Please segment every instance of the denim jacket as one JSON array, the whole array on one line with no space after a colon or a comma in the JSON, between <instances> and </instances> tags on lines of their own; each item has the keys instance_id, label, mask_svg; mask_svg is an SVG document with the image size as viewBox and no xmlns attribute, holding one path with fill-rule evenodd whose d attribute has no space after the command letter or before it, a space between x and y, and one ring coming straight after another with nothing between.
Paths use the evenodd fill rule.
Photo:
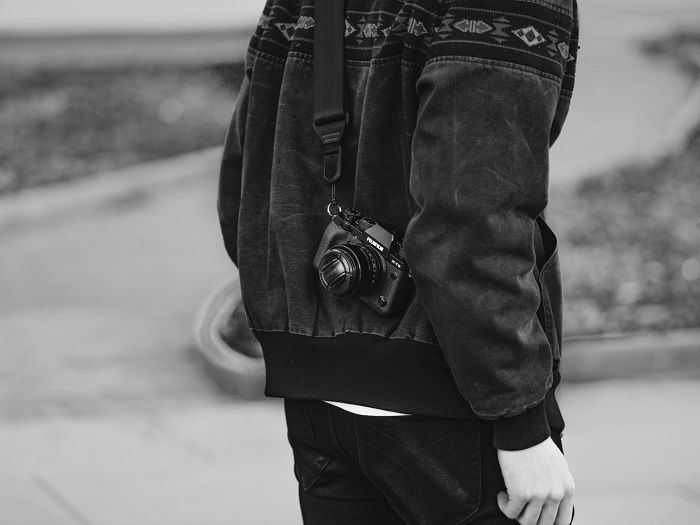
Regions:
<instances>
[{"instance_id":1,"label":"denim jacket","mask_svg":"<svg viewBox=\"0 0 700 525\"><path fill-rule=\"evenodd\" d=\"M357 298L339 299L322 290L312 260L330 220L326 211L331 189L323 180L323 148L312 126L314 0L268 0L245 55L245 74L225 143L220 176L218 208L226 251L240 270L241 291L248 323L262 347L266 365L268 396L326 399L362 404L405 413L494 420L494 444L500 449L521 449L538 443L564 426L554 395L561 356L562 292L556 237L542 216L548 200L549 152L565 121L574 82L578 34L576 0L347 0L345 30L346 90L350 122L343 136L342 177L336 187L338 203L404 231L403 247L416 289L399 314L383 317Z\"/></svg>"}]
</instances>

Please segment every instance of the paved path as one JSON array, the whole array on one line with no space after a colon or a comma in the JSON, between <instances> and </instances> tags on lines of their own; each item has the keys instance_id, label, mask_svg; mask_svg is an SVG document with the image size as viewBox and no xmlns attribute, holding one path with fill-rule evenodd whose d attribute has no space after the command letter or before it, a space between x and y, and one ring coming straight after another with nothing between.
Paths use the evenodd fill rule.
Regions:
<instances>
[{"instance_id":1,"label":"paved path","mask_svg":"<svg viewBox=\"0 0 700 525\"><path fill-rule=\"evenodd\" d=\"M0 276L0 347L4 353L0 365L0 412L17 410L41 412L57 403L85 405L94 402L125 406L151 396L175 401L209 389L188 350L193 317L206 292L234 270L224 251L215 210L217 159L211 158L209 166L202 166L202 177L141 190L108 203L98 201L99 209L87 208L25 227L0 228L0 251L3 255Z\"/></svg>"},{"instance_id":2,"label":"paved path","mask_svg":"<svg viewBox=\"0 0 700 525\"><path fill-rule=\"evenodd\" d=\"M641 51L640 43L647 39L660 36L676 28L691 26L700 28L700 4L695 0L671 0L662 4L648 0L581 0L580 5L581 40L575 90L569 115L561 136L552 149L551 160L551 184L568 184L592 173L597 173L617 163L628 161L650 147L665 131L674 118L675 113L688 95L694 80L684 75L672 64L664 60L653 60Z\"/></svg>"}]
</instances>

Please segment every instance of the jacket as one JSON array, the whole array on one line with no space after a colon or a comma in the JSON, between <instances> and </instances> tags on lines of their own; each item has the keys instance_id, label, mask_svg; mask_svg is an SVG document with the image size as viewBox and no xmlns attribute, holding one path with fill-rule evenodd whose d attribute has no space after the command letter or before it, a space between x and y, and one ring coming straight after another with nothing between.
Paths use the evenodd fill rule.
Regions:
<instances>
[{"instance_id":1,"label":"jacket","mask_svg":"<svg viewBox=\"0 0 700 525\"><path fill-rule=\"evenodd\" d=\"M549 150L563 127L573 89L579 35L575 0L348 0L346 5L345 56L349 124L343 136L342 176L335 189L340 205L355 208L380 223L395 225L404 232L403 247L415 287L404 310L386 318L356 298L336 298L322 289L312 262L329 220L330 187L323 181L323 148L312 126L314 0L268 0L245 53L245 72L225 142L219 182L218 210L225 248L240 273L242 298L248 324L262 347L266 368L266 396L336 400L418 415L493 420L495 447L508 450L527 448L562 430L564 423L554 395L560 376L562 332L562 289L556 236L542 216L548 202Z\"/></svg>"}]
</instances>

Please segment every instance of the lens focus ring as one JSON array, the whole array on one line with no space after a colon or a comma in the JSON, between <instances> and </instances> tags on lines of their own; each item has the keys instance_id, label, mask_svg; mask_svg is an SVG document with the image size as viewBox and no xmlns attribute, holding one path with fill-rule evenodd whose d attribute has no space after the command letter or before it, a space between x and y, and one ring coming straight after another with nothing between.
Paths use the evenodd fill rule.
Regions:
<instances>
[{"instance_id":1,"label":"lens focus ring","mask_svg":"<svg viewBox=\"0 0 700 525\"><path fill-rule=\"evenodd\" d=\"M375 291L380 282L383 275L383 268L381 257L366 246L346 244L333 246L322 256L319 266L319 277L322 285L330 293L339 297L347 297L368 295Z\"/></svg>"}]
</instances>

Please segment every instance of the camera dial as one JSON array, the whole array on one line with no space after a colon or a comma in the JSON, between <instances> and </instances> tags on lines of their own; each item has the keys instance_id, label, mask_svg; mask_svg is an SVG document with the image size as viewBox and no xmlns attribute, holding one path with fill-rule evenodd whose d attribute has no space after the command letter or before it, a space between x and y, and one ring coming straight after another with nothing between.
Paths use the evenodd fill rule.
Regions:
<instances>
[{"instance_id":1,"label":"camera dial","mask_svg":"<svg viewBox=\"0 0 700 525\"><path fill-rule=\"evenodd\" d=\"M381 256L364 245L344 244L334 246L328 249L321 259L319 265L319 275L322 286L331 294L340 297L362 296L372 294L383 280L383 264Z\"/></svg>"},{"instance_id":2,"label":"camera dial","mask_svg":"<svg viewBox=\"0 0 700 525\"><path fill-rule=\"evenodd\" d=\"M362 213L359 211L353 208L348 208L345 212L345 216L349 222L354 222L362 217Z\"/></svg>"}]
</instances>

